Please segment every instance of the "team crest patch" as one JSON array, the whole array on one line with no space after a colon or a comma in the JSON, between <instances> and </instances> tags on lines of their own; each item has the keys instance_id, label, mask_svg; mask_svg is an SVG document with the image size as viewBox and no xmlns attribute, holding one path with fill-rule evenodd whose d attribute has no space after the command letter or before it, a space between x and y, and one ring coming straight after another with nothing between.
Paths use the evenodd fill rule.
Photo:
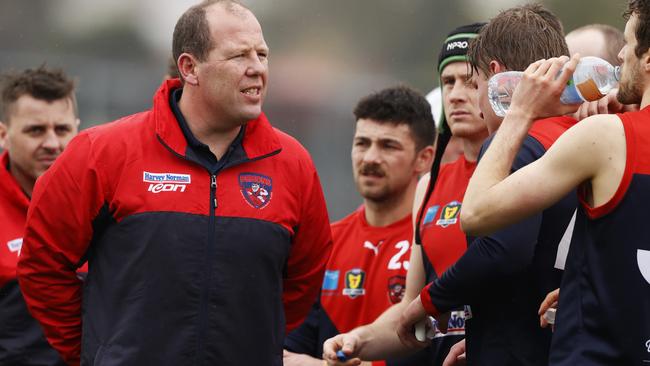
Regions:
<instances>
[{"instance_id":1,"label":"team crest patch","mask_svg":"<svg viewBox=\"0 0 650 366\"><path fill-rule=\"evenodd\" d=\"M388 283L388 292L389 298L392 304L395 304L400 302L404 296L406 284L406 280L405 276L394 276L389 278Z\"/></svg>"},{"instance_id":2,"label":"team crest patch","mask_svg":"<svg viewBox=\"0 0 650 366\"><path fill-rule=\"evenodd\" d=\"M365 289L363 288L365 280L366 274L363 270L359 269L352 269L347 271L345 275L345 287L342 292L343 294L348 296L351 298L355 298L358 296L365 295Z\"/></svg>"},{"instance_id":3,"label":"team crest patch","mask_svg":"<svg viewBox=\"0 0 650 366\"><path fill-rule=\"evenodd\" d=\"M422 224L425 225L429 224L433 222L438 211L440 207L439 205L435 205L428 208L425 214Z\"/></svg>"},{"instance_id":4,"label":"team crest patch","mask_svg":"<svg viewBox=\"0 0 650 366\"><path fill-rule=\"evenodd\" d=\"M272 197L272 178L256 173L241 173L239 176L239 180L240 190L242 195L248 204L257 209L262 209L268 205Z\"/></svg>"},{"instance_id":5,"label":"team crest patch","mask_svg":"<svg viewBox=\"0 0 650 366\"><path fill-rule=\"evenodd\" d=\"M448 226L456 224L458 222L458 218L460 211L461 203L457 201L452 201L442 208L439 220L436 223L436 225L446 228Z\"/></svg>"}]
</instances>

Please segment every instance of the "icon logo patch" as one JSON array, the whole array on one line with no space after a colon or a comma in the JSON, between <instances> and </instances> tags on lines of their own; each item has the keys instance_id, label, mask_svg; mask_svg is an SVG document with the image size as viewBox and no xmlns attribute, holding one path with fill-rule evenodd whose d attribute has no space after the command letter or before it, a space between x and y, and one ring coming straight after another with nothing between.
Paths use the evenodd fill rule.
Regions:
<instances>
[{"instance_id":1,"label":"icon logo patch","mask_svg":"<svg viewBox=\"0 0 650 366\"><path fill-rule=\"evenodd\" d=\"M461 203L457 201L452 201L442 208L439 220L435 224L444 228L457 223L459 214L460 213Z\"/></svg>"},{"instance_id":2,"label":"icon logo patch","mask_svg":"<svg viewBox=\"0 0 650 366\"><path fill-rule=\"evenodd\" d=\"M366 274L363 270L356 268L358 269L352 269L346 272L345 277L345 287L342 292L343 294L348 296L351 298L355 298L358 296L365 295L365 289L363 288L365 280Z\"/></svg>"},{"instance_id":3,"label":"icon logo patch","mask_svg":"<svg viewBox=\"0 0 650 366\"><path fill-rule=\"evenodd\" d=\"M191 184L191 177L189 174L167 173L154 173L143 171L143 182L150 183L148 187L147 191L156 194L162 192L185 192L187 185Z\"/></svg>"},{"instance_id":4,"label":"icon logo patch","mask_svg":"<svg viewBox=\"0 0 650 366\"><path fill-rule=\"evenodd\" d=\"M401 301L404 295L406 286L406 280L405 276L393 276L388 279L388 292L389 298L392 304L395 304Z\"/></svg>"},{"instance_id":5,"label":"icon logo patch","mask_svg":"<svg viewBox=\"0 0 650 366\"><path fill-rule=\"evenodd\" d=\"M241 173L239 176L240 191L246 202L253 207L257 209L261 209L265 207L270 203L272 196L272 180L270 177L255 173Z\"/></svg>"}]
</instances>

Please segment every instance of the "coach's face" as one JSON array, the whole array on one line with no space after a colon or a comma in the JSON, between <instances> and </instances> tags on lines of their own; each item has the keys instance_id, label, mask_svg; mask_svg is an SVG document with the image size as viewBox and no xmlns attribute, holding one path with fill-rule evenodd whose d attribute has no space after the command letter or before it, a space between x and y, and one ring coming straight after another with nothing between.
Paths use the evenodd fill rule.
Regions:
<instances>
[{"instance_id":1,"label":"coach's face","mask_svg":"<svg viewBox=\"0 0 650 366\"><path fill-rule=\"evenodd\" d=\"M217 4L206 9L206 19L208 20L213 46L208 55L206 60L198 63L197 74L198 81L205 106L213 111L213 115L229 126L241 125L250 120L258 117L262 111L262 105L266 92L268 72L268 47L265 42L260 24L252 13L246 9L239 7L228 9L221 5Z\"/></svg>"}]
</instances>

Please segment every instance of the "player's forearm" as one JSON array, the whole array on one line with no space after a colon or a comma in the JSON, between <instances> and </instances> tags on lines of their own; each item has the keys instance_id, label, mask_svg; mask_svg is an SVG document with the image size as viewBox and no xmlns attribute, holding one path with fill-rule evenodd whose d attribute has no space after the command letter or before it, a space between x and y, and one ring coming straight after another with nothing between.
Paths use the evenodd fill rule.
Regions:
<instances>
[{"instance_id":1,"label":"player's forearm","mask_svg":"<svg viewBox=\"0 0 650 366\"><path fill-rule=\"evenodd\" d=\"M537 214L516 224L487 237L476 238L461 257L437 279L430 286L428 290L433 304L439 311L444 312L460 305L471 303L483 297L493 296L493 292L484 285L488 283L501 283L529 266L534 256L539 232L542 221L542 214Z\"/></svg>"},{"instance_id":2,"label":"player's forearm","mask_svg":"<svg viewBox=\"0 0 650 366\"><path fill-rule=\"evenodd\" d=\"M285 350L283 356L283 364L286 366L323 366L323 360L318 358L313 357L305 354L299 354L291 352Z\"/></svg>"},{"instance_id":3,"label":"player's forearm","mask_svg":"<svg viewBox=\"0 0 650 366\"><path fill-rule=\"evenodd\" d=\"M502 181L510 174L510 170L515 157L521 146L526 136L532 120L527 113L512 109L505 117L490 146L480 161L468 185L463 201L463 206L461 212L461 224L464 231L471 235L484 235L494 231L500 223L500 218L495 214L498 210L498 205L508 193L497 184Z\"/></svg>"},{"instance_id":4,"label":"player's forearm","mask_svg":"<svg viewBox=\"0 0 650 366\"><path fill-rule=\"evenodd\" d=\"M409 349L404 346L397 335L396 330L397 325L403 311L408 304L403 301L389 308L372 323L355 329L352 332L356 333L361 341L359 357L363 360L378 360L392 358L396 358L404 355L410 353Z\"/></svg>"}]
</instances>

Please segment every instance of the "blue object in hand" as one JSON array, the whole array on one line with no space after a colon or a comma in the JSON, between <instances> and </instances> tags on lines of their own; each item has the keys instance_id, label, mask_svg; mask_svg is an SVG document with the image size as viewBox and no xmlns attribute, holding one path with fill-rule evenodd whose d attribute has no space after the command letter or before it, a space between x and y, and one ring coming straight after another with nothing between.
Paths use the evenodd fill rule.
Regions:
<instances>
[{"instance_id":1,"label":"blue object in hand","mask_svg":"<svg viewBox=\"0 0 650 366\"><path fill-rule=\"evenodd\" d=\"M336 353L336 355L339 361L344 362L348 360L347 356L346 356L342 350L338 350Z\"/></svg>"}]
</instances>

